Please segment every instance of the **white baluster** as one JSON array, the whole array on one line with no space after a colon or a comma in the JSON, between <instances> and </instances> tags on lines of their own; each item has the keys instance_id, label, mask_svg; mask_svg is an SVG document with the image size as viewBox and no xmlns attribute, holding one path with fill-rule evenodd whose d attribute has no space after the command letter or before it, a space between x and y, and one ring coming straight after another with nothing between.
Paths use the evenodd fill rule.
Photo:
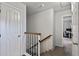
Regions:
<instances>
[{"instance_id":1,"label":"white baluster","mask_svg":"<svg viewBox=\"0 0 79 59\"><path fill-rule=\"evenodd\" d=\"M40 36L39 34L38 36L38 56L40 56L40 42L39 41L41 37Z\"/></svg>"}]
</instances>

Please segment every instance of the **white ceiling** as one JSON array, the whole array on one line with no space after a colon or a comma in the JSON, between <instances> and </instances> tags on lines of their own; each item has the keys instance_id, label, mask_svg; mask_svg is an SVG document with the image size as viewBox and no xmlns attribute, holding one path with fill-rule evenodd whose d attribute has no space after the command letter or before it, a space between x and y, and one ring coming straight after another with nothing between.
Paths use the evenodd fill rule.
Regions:
<instances>
[{"instance_id":1,"label":"white ceiling","mask_svg":"<svg viewBox=\"0 0 79 59\"><path fill-rule=\"evenodd\" d=\"M61 2L63 3L59 2L24 2L22 3L26 4L27 8L27 14L30 15L35 14L33 13L38 13L38 12L46 10L52 8L56 11L66 9L70 8L70 3L68 2ZM44 7L41 7L42 4L44 4Z\"/></svg>"}]
</instances>

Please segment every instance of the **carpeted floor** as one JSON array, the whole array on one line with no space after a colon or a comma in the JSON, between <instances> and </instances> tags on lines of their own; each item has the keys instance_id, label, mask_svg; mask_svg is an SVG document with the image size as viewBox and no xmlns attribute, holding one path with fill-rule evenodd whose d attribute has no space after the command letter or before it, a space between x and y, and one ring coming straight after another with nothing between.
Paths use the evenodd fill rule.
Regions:
<instances>
[{"instance_id":1,"label":"carpeted floor","mask_svg":"<svg viewBox=\"0 0 79 59\"><path fill-rule=\"evenodd\" d=\"M63 47L55 47L55 49L53 51L51 50L47 52L41 54L41 56L65 56L64 49Z\"/></svg>"}]
</instances>

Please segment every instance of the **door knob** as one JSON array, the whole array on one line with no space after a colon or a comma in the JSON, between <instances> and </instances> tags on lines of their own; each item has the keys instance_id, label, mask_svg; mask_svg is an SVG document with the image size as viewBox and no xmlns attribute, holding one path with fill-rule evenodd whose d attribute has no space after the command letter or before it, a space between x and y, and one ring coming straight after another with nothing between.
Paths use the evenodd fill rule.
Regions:
<instances>
[{"instance_id":1,"label":"door knob","mask_svg":"<svg viewBox=\"0 0 79 59\"><path fill-rule=\"evenodd\" d=\"M74 45L78 45L78 43L73 43Z\"/></svg>"},{"instance_id":2,"label":"door knob","mask_svg":"<svg viewBox=\"0 0 79 59\"><path fill-rule=\"evenodd\" d=\"M21 35L18 35L18 37L21 37Z\"/></svg>"},{"instance_id":3,"label":"door knob","mask_svg":"<svg viewBox=\"0 0 79 59\"><path fill-rule=\"evenodd\" d=\"M0 37L1 39L1 35L0 33Z\"/></svg>"}]
</instances>

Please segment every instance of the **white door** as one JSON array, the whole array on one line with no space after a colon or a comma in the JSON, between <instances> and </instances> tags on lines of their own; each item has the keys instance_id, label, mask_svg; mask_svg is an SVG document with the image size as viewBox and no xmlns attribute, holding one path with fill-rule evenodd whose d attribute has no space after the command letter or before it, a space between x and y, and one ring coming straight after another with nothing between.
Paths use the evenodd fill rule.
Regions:
<instances>
[{"instance_id":1,"label":"white door","mask_svg":"<svg viewBox=\"0 0 79 59\"><path fill-rule=\"evenodd\" d=\"M12 56L16 55L14 56L18 56L21 55L21 32L22 34L21 25L22 25L21 20L21 13L19 12L22 12L18 9L14 8L10 6L10 7L6 5L1 5L1 17L0 22L1 20L0 24L1 23L0 27L1 29L0 28L1 36L1 40L0 38L1 43L0 44L1 44L0 48L1 52L0 54L3 56L5 56L9 55L10 56L11 55Z\"/></svg>"},{"instance_id":2,"label":"white door","mask_svg":"<svg viewBox=\"0 0 79 59\"><path fill-rule=\"evenodd\" d=\"M22 49L20 48L21 44L20 41L21 41L21 27L20 27L21 23L20 20L22 20L20 19L20 12L17 10L16 9L10 8L10 22L9 22L10 24L9 24L9 29L11 30L9 31L10 34L9 37L10 37L10 47L12 48L10 50L11 50L11 54L10 55L20 55L20 50ZM12 35L10 36L10 35Z\"/></svg>"},{"instance_id":3,"label":"white door","mask_svg":"<svg viewBox=\"0 0 79 59\"><path fill-rule=\"evenodd\" d=\"M73 34L72 41L72 55L74 56L78 56L79 54L79 50L78 52L79 48L78 49L79 46L79 28L77 27L79 27L78 23L79 25L79 20L78 9L79 11L78 7L78 3L76 2L72 2L71 6L72 8L72 30Z\"/></svg>"},{"instance_id":4,"label":"white door","mask_svg":"<svg viewBox=\"0 0 79 59\"><path fill-rule=\"evenodd\" d=\"M1 55L4 55L2 56L6 55L7 42L6 37L6 29L5 31L6 27L6 19L5 21L6 17L6 13L5 15L6 11L1 7L1 16L0 23L0 27L1 33L0 31L1 37L1 41L0 39L1 45L1 49L0 47L1 53ZM4 11L4 12L3 13L3 11Z\"/></svg>"}]
</instances>

